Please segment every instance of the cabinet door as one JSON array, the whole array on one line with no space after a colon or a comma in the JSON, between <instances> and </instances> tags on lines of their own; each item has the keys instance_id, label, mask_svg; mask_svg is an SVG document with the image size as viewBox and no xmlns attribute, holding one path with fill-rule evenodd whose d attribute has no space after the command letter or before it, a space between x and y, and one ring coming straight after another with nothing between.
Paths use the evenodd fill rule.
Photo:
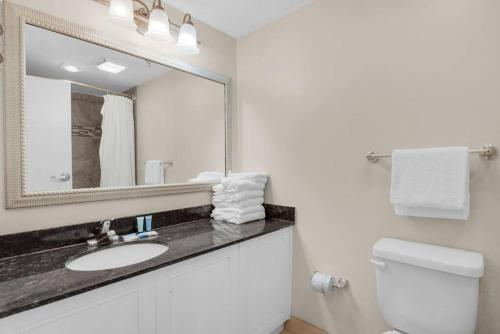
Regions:
<instances>
[{"instance_id":1,"label":"cabinet door","mask_svg":"<svg viewBox=\"0 0 500 334\"><path fill-rule=\"evenodd\" d=\"M158 291L157 305L158 333L165 334L237 334L238 306L238 246L233 246L226 249L205 255L173 266L163 275L159 275L157 292Z\"/></svg>"},{"instance_id":2,"label":"cabinet door","mask_svg":"<svg viewBox=\"0 0 500 334\"><path fill-rule=\"evenodd\" d=\"M240 247L240 291L241 313L241 333L248 334L268 334L280 326L290 317L291 309L291 227L259 238L242 243Z\"/></svg>"},{"instance_id":3,"label":"cabinet door","mask_svg":"<svg viewBox=\"0 0 500 334\"><path fill-rule=\"evenodd\" d=\"M151 308L154 292L149 287L144 277L127 280L101 288L54 303L31 310L0 320L0 333L31 334L94 334L98 333L121 334L154 334L154 313Z\"/></svg>"}]
</instances>

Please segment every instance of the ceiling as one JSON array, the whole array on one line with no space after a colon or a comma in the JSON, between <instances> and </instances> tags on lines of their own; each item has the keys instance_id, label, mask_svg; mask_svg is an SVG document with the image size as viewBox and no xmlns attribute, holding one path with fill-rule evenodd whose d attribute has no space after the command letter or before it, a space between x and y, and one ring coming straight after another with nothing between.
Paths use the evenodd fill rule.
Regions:
<instances>
[{"instance_id":1,"label":"ceiling","mask_svg":"<svg viewBox=\"0 0 500 334\"><path fill-rule=\"evenodd\" d=\"M26 74L54 79L61 79L73 81L117 92L123 92L162 75L172 70L171 68L120 52L47 30L33 26L27 24L26 31ZM101 71L95 67L106 59L110 60L115 63L127 67L123 72L116 74ZM82 71L77 73L71 73L60 68L63 63L79 67Z\"/></svg>"},{"instance_id":2,"label":"ceiling","mask_svg":"<svg viewBox=\"0 0 500 334\"><path fill-rule=\"evenodd\" d=\"M268 24L273 22L302 7L311 3L314 0L163 0L168 4L182 11L191 13L195 19L198 19L236 38L240 38Z\"/></svg>"}]
</instances>

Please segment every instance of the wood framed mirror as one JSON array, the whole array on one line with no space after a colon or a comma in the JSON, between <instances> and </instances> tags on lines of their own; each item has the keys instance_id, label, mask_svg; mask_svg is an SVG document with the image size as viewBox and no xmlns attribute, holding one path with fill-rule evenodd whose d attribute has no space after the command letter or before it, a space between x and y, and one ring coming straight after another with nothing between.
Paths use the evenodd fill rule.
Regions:
<instances>
[{"instance_id":1,"label":"wood framed mirror","mask_svg":"<svg viewBox=\"0 0 500 334\"><path fill-rule=\"evenodd\" d=\"M5 57L4 64L4 86L6 137L6 208L16 208L205 191L231 168L231 78L120 42L82 26L6 1L4 5Z\"/></svg>"}]
</instances>

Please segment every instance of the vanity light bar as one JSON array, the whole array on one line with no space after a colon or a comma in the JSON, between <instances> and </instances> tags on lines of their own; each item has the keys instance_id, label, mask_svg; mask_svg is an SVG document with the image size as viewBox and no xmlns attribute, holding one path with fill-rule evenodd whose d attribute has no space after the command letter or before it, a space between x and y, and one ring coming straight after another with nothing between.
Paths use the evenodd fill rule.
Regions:
<instances>
[{"instance_id":1,"label":"vanity light bar","mask_svg":"<svg viewBox=\"0 0 500 334\"><path fill-rule=\"evenodd\" d=\"M145 7L134 11L134 16L135 22L138 26L137 31L144 35L148 28L148 13L149 9L146 11L147 6L143 5L141 6ZM169 20L170 30L171 34L173 38L178 38L180 29L181 29L181 24L178 24ZM109 7L110 3L110 0L93 0L102 5ZM198 38L196 44L201 45L202 43ZM142 1L135 1L138 3L142 3Z\"/></svg>"}]
</instances>

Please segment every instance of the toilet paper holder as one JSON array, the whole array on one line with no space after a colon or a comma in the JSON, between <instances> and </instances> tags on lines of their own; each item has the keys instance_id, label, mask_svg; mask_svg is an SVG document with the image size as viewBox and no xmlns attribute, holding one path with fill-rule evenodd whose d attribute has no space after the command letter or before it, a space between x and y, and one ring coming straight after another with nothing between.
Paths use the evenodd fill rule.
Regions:
<instances>
[{"instance_id":1,"label":"toilet paper holder","mask_svg":"<svg viewBox=\"0 0 500 334\"><path fill-rule=\"evenodd\" d=\"M333 291L335 289L344 289L348 287L349 283L344 277L336 278L333 276L319 272L320 271L315 271L312 276L311 281L312 289L323 294Z\"/></svg>"}]
</instances>

